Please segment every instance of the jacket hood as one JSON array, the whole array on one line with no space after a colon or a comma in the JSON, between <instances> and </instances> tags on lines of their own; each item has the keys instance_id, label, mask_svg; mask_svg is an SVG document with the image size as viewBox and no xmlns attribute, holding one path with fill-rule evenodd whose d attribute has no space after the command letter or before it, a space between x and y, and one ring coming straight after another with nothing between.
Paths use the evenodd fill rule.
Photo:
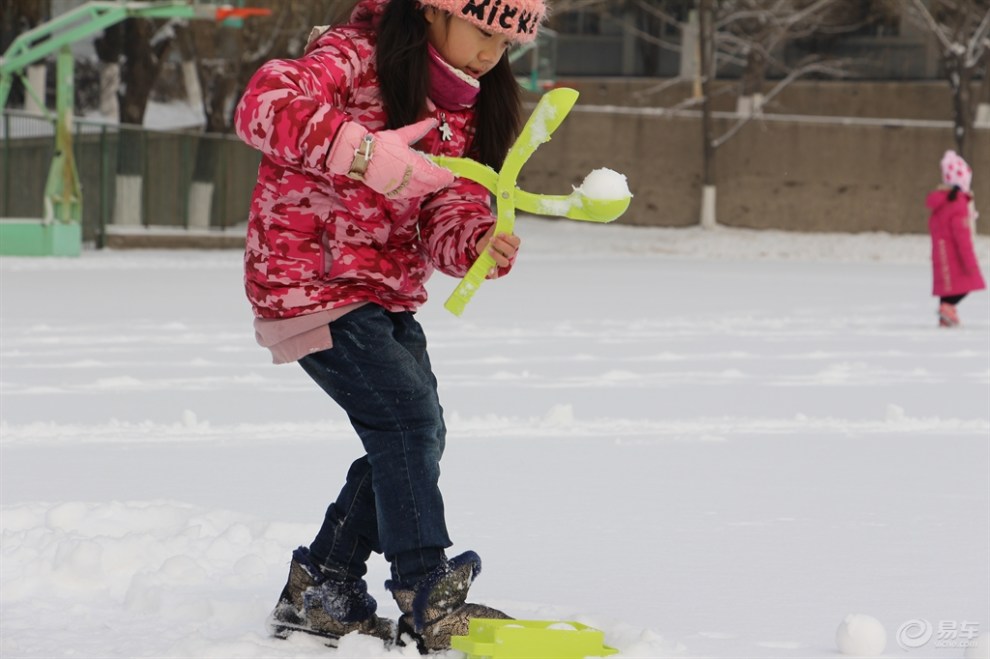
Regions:
<instances>
[{"instance_id":1,"label":"jacket hood","mask_svg":"<svg viewBox=\"0 0 990 659\"><path fill-rule=\"evenodd\" d=\"M332 29L338 27L355 28L361 30L376 30L387 5L391 0L360 0L352 11L350 17L345 24L317 26L310 31L305 50L307 53L323 45L325 39L334 39L330 34Z\"/></svg>"},{"instance_id":2,"label":"jacket hood","mask_svg":"<svg viewBox=\"0 0 990 659\"><path fill-rule=\"evenodd\" d=\"M933 211L947 204L957 203L968 204L972 196L965 192L960 190L957 197L953 202L949 200L950 189L940 188L931 192L926 199L926 207Z\"/></svg>"},{"instance_id":3,"label":"jacket hood","mask_svg":"<svg viewBox=\"0 0 990 659\"><path fill-rule=\"evenodd\" d=\"M348 25L354 27L367 29L376 28L390 0L360 0L353 10Z\"/></svg>"}]
</instances>

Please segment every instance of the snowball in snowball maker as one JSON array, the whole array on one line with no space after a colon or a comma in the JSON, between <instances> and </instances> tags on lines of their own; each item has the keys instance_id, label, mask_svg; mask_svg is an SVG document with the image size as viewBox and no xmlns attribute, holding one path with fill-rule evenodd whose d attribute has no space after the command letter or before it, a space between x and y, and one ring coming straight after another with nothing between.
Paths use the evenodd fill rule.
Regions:
<instances>
[{"instance_id":1,"label":"snowball in snowball maker","mask_svg":"<svg viewBox=\"0 0 990 659\"><path fill-rule=\"evenodd\" d=\"M582 183L577 189L587 198L601 200L615 200L627 198L631 196L627 183L627 179L624 175L607 168L600 168L589 173Z\"/></svg>"},{"instance_id":2,"label":"snowball in snowball maker","mask_svg":"<svg viewBox=\"0 0 990 659\"><path fill-rule=\"evenodd\" d=\"M836 644L839 651L845 655L871 657L881 655L886 645L886 632L882 624L874 617L862 614L849 614L843 620L836 633Z\"/></svg>"}]
</instances>

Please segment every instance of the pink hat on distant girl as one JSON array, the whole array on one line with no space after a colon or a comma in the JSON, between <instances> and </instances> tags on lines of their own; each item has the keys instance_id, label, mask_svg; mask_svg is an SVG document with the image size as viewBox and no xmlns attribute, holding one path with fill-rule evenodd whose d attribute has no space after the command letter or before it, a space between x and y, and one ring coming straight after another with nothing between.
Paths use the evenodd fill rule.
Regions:
<instances>
[{"instance_id":1,"label":"pink hat on distant girl","mask_svg":"<svg viewBox=\"0 0 990 659\"><path fill-rule=\"evenodd\" d=\"M419 0L422 5L427 5L446 11L459 18L469 21L485 31L502 34L516 42L530 42L536 38L538 28L547 14L544 0Z\"/></svg>"},{"instance_id":2,"label":"pink hat on distant girl","mask_svg":"<svg viewBox=\"0 0 990 659\"><path fill-rule=\"evenodd\" d=\"M951 186L958 186L964 193L971 194L971 184L973 172L971 168L962 157L958 155L955 151L950 150L945 152L941 164L942 180L944 184Z\"/></svg>"}]
</instances>

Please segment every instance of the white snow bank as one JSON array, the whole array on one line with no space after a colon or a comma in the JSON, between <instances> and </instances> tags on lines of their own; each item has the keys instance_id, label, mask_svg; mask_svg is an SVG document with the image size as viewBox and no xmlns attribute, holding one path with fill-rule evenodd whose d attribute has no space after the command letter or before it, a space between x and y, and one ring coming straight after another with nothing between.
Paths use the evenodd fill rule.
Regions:
<instances>
[{"instance_id":1,"label":"white snow bank","mask_svg":"<svg viewBox=\"0 0 990 659\"><path fill-rule=\"evenodd\" d=\"M247 515L171 501L35 503L2 507L3 547L0 574L4 604L2 652L4 657L101 656L111 656L238 657L327 657L328 651L319 640L297 634L286 641L269 637L264 624L287 573L288 548L312 531L305 525L268 522ZM381 640L353 635L345 638L332 656L352 658L420 657L414 647L386 649ZM632 650L628 656L662 656L669 648L657 633L624 627L615 629L614 637ZM46 624L38 625L38 616L62 616L68 613L83 633L73 634L71 647L65 647L65 635L51 635ZM382 612L398 615L379 581L372 580L370 590L379 601ZM530 607L526 614L532 617L561 615L561 610ZM454 659L463 655L453 650L438 656Z\"/></svg>"}]
</instances>

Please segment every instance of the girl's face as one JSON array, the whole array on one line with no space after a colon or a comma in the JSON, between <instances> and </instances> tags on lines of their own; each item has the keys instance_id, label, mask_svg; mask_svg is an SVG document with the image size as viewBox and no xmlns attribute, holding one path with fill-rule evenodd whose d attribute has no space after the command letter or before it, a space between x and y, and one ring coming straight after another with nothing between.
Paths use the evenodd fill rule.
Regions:
<instances>
[{"instance_id":1,"label":"girl's face","mask_svg":"<svg viewBox=\"0 0 990 659\"><path fill-rule=\"evenodd\" d=\"M474 24L431 6L425 6L424 11L428 25L428 39L430 43L450 65L477 79L492 69L498 62L512 43L506 36L498 33L490 33L482 30Z\"/></svg>"}]
</instances>

